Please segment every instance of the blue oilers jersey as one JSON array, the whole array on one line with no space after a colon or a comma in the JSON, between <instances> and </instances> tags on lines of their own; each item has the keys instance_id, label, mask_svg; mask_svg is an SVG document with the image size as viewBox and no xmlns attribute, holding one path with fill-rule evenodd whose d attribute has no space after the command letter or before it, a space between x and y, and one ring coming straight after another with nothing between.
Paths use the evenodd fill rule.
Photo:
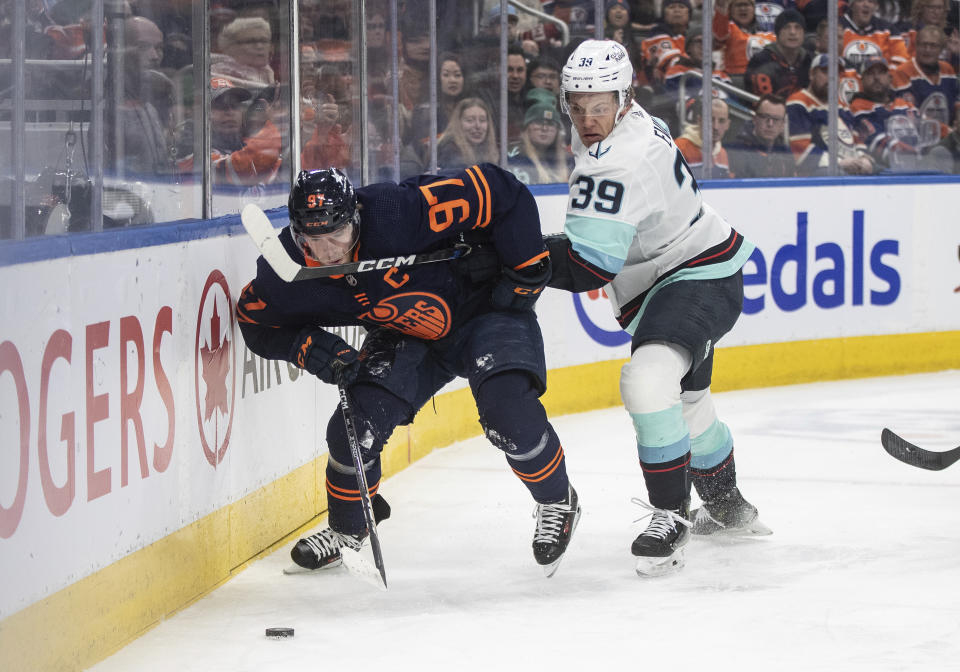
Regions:
<instances>
[{"instance_id":1,"label":"blue oilers jersey","mask_svg":"<svg viewBox=\"0 0 960 672\"><path fill-rule=\"evenodd\" d=\"M290 360L297 334L302 328L359 325L371 329L383 326L422 340L440 340L474 315L490 310L489 297L494 274L480 282L461 271L468 259L400 267L286 284L260 256L256 276L243 290L237 306L238 321L250 349L266 358ZM521 270L548 257L542 238L538 210L531 192L510 173L492 164L480 164L448 177L422 175L397 183L374 184L356 189L361 214L359 241L353 252L353 261L411 255L450 247L465 235L473 244L483 244L495 251L500 264ZM287 226L279 237L290 256L303 265L315 265L296 244Z\"/></svg>"}]
</instances>

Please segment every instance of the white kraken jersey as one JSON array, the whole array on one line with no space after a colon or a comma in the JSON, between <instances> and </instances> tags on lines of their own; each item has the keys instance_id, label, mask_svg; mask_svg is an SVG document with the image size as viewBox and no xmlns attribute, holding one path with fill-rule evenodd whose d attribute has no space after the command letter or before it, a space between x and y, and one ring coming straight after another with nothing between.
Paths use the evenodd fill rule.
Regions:
<instances>
[{"instance_id":1,"label":"white kraken jersey","mask_svg":"<svg viewBox=\"0 0 960 672\"><path fill-rule=\"evenodd\" d=\"M576 162L570 181L570 192L564 230L575 252L590 263L616 276L606 287L621 326L633 333L645 302L660 287L676 280L726 278L741 269L755 247L743 239L718 213L703 203L699 187L662 121L650 116L636 102L605 140L585 148L575 132L572 144Z\"/></svg>"}]
</instances>

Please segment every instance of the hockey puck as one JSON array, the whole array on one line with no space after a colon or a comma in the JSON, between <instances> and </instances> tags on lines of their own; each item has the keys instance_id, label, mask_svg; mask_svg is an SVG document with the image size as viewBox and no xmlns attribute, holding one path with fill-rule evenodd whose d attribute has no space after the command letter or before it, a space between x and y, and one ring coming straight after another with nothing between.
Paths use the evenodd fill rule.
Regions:
<instances>
[{"instance_id":1,"label":"hockey puck","mask_svg":"<svg viewBox=\"0 0 960 672\"><path fill-rule=\"evenodd\" d=\"M267 628L265 633L268 638L289 638L294 636L294 629L287 627L275 627L271 628Z\"/></svg>"}]
</instances>

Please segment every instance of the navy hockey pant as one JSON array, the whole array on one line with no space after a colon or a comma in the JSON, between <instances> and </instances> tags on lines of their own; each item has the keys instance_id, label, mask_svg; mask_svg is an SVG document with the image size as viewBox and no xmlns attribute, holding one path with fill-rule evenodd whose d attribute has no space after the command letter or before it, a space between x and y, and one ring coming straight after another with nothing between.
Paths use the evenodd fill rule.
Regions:
<instances>
[{"instance_id":1,"label":"navy hockey pant","mask_svg":"<svg viewBox=\"0 0 960 672\"><path fill-rule=\"evenodd\" d=\"M543 503L560 501L567 496L568 484L563 449L557 436L549 422L529 374L522 371L506 371L487 379L476 388L475 395L481 424L489 440L506 454L508 464L536 501ZM350 394L354 419L364 461L370 496L378 492L381 476L380 452L396 426L405 422L412 413L409 404L389 391L374 384L360 383L351 387ZM328 423L327 438L330 453L326 473L330 527L340 532L358 535L366 529L360 502L360 495L342 415L338 409Z\"/></svg>"}]
</instances>

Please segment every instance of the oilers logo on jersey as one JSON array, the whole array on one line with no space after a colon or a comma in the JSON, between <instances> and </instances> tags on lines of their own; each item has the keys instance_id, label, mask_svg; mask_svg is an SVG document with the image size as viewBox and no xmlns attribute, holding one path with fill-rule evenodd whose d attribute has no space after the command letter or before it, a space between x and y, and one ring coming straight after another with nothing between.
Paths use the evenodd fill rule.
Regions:
<instances>
[{"instance_id":1,"label":"oilers logo on jersey","mask_svg":"<svg viewBox=\"0 0 960 672\"><path fill-rule=\"evenodd\" d=\"M843 51L843 57L846 62L854 66L859 70L867 59L874 58L883 58L884 55L881 47L874 42L861 39L856 39L847 44Z\"/></svg>"}]
</instances>

